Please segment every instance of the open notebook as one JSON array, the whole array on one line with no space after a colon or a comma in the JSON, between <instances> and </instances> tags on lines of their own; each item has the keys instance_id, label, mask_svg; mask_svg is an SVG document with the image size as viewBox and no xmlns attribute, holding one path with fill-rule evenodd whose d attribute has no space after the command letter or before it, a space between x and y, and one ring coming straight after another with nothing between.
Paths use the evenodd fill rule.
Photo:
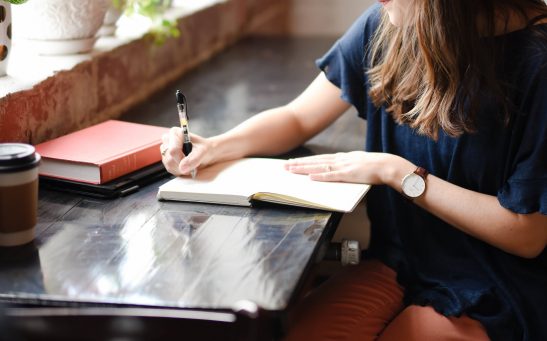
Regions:
<instances>
[{"instance_id":1,"label":"open notebook","mask_svg":"<svg viewBox=\"0 0 547 341\"><path fill-rule=\"evenodd\" d=\"M307 175L294 174L287 171L282 167L286 160L266 158L245 158L238 160L225 162L216 164L204 169L199 170L196 178L186 177L177 177L160 186L157 195L158 200L167 200L200 202L244 206L250 206L252 201L256 200L332 211L351 212L370 188L370 185L352 183L312 181Z\"/></svg>"}]
</instances>

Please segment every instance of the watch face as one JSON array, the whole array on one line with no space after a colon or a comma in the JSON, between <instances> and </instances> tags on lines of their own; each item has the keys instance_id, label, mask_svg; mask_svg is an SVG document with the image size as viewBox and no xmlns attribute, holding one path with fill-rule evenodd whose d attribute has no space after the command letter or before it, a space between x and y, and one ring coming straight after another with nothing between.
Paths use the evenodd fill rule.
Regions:
<instances>
[{"instance_id":1,"label":"watch face","mask_svg":"<svg viewBox=\"0 0 547 341\"><path fill-rule=\"evenodd\" d=\"M425 183L424 179L420 176L414 173L411 173L403 178L402 185L402 189L403 193L409 197L414 198L418 197L425 192Z\"/></svg>"}]
</instances>

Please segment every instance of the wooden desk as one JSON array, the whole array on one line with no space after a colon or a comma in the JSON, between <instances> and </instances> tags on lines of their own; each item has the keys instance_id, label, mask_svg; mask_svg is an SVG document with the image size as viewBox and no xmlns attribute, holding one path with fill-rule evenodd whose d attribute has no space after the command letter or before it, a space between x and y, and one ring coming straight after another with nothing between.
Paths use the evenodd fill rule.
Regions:
<instances>
[{"instance_id":1,"label":"wooden desk","mask_svg":"<svg viewBox=\"0 0 547 341\"><path fill-rule=\"evenodd\" d=\"M300 293L311 266L321 258L322 250L334 232L340 215L326 212L271 205L251 208L168 202L158 202L155 197L158 186L166 180L162 180L126 197L113 200L100 200L40 189L37 237L34 244L12 251L3 250L0 262L0 301L57 305L78 304L222 310L231 310L244 300L254 302L262 311L278 317L285 313ZM268 38L244 40L201 66L139 107L125 115L120 119L166 126L177 125L174 90L180 89L186 94L189 104L190 127L193 132L206 136L222 132L261 110L286 103L302 90L318 73L312 62L332 44L331 39L306 39ZM352 113L305 145L307 152L318 153L362 148L364 126Z\"/></svg>"}]
</instances>

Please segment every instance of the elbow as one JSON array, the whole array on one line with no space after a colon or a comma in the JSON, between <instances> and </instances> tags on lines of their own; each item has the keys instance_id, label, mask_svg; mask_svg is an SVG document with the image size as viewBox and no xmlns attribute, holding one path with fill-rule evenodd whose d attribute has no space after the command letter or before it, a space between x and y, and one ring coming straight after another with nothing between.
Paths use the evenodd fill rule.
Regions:
<instances>
[{"instance_id":1,"label":"elbow","mask_svg":"<svg viewBox=\"0 0 547 341\"><path fill-rule=\"evenodd\" d=\"M290 113L292 120L292 126L294 130L293 136L298 139L297 146L300 146L312 137L313 137L314 133L309 131L309 130L305 123L299 117L298 110L292 103L287 104L283 107Z\"/></svg>"},{"instance_id":2,"label":"elbow","mask_svg":"<svg viewBox=\"0 0 547 341\"><path fill-rule=\"evenodd\" d=\"M511 245L506 251L523 258L529 259L533 259L541 255L544 251L547 245L547 216L537 212L536 213L523 215L517 215L518 219L509 229L513 231L512 238L507 238Z\"/></svg>"},{"instance_id":3,"label":"elbow","mask_svg":"<svg viewBox=\"0 0 547 341\"><path fill-rule=\"evenodd\" d=\"M545 249L545 245L539 245L537 246L529 246L518 251L518 253L515 253L517 256L528 259L533 259L537 257L542 254L543 250Z\"/></svg>"},{"instance_id":4,"label":"elbow","mask_svg":"<svg viewBox=\"0 0 547 341\"><path fill-rule=\"evenodd\" d=\"M539 239L534 239L519 243L519 245L515 246L509 250L504 250L514 255L527 259L533 259L541 255L544 250L546 245L544 241Z\"/></svg>"}]
</instances>

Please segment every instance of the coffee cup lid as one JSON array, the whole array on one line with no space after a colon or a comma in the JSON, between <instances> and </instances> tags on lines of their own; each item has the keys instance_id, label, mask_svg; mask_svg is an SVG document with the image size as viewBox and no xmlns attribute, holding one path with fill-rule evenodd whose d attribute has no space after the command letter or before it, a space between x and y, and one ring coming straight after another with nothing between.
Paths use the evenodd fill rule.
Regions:
<instances>
[{"instance_id":1,"label":"coffee cup lid","mask_svg":"<svg viewBox=\"0 0 547 341\"><path fill-rule=\"evenodd\" d=\"M35 152L35 148L31 145L20 143L0 143L0 172L10 172L26 170L37 166L40 160L40 155Z\"/></svg>"}]
</instances>

